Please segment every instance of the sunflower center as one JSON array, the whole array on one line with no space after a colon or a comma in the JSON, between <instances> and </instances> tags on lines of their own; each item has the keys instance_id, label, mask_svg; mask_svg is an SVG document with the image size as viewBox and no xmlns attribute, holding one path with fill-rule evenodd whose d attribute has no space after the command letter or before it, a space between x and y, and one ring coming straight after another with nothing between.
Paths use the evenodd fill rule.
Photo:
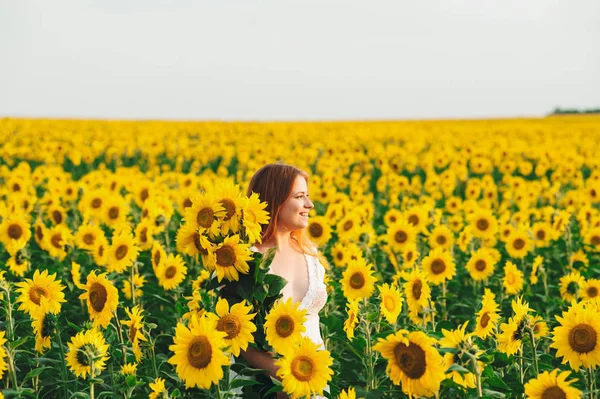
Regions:
<instances>
[{"instance_id":1,"label":"sunflower center","mask_svg":"<svg viewBox=\"0 0 600 399\"><path fill-rule=\"evenodd\" d=\"M58 234L54 234L51 238L51 244L56 248L60 249L62 248L61 245L62 237L60 233L56 233Z\"/></svg>"},{"instance_id":2,"label":"sunflower center","mask_svg":"<svg viewBox=\"0 0 600 399\"><path fill-rule=\"evenodd\" d=\"M409 346L407 346L403 343L397 344L394 350L395 360L398 367L411 379L418 379L425 374L426 368L426 356L424 350L418 345L411 342Z\"/></svg>"},{"instance_id":3,"label":"sunflower center","mask_svg":"<svg viewBox=\"0 0 600 399\"><path fill-rule=\"evenodd\" d=\"M42 338L50 337L53 331L53 327L51 322L50 319L50 314L45 314L42 319L41 324L40 334Z\"/></svg>"},{"instance_id":4,"label":"sunflower center","mask_svg":"<svg viewBox=\"0 0 600 399\"><path fill-rule=\"evenodd\" d=\"M289 336L293 333L295 326L294 320L288 315L284 315L279 317L276 323L275 328L278 336L285 338Z\"/></svg>"},{"instance_id":5,"label":"sunflower center","mask_svg":"<svg viewBox=\"0 0 600 399\"><path fill-rule=\"evenodd\" d=\"M519 238L517 238L513 243L513 247L517 250L518 250L522 249L525 245L525 241L523 239Z\"/></svg>"},{"instance_id":6,"label":"sunflower center","mask_svg":"<svg viewBox=\"0 0 600 399\"><path fill-rule=\"evenodd\" d=\"M573 350L579 353L587 353L593 351L596 346L597 342L597 333L593 327L587 324L581 323L572 328L569 333L569 344Z\"/></svg>"},{"instance_id":7,"label":"sunflower center","mask_svg":"<svg viewBox=\"0 0 600 399\"><path fill-rule=\"evenodd\" d=\"M102 199L100 198L94 198L91 202L91 206L96 209L101 207L102 203Z\"/></svg>"},{"instance_id":8,"label":"sunflower center","mask_svg":"<svg viewBox=\"0 0 600 399\"><path fill-rule=\"evenodd\" d=\"M444 245L447 241L446 237L442 235L438 235L440 236L437 236L436 241L439 245Z\"/></svg>"},{"instance_id":9,"label":"sunflower center","mask_svg":"<svg viewBox=\"0 0 600 399\"><path fill-rule=\"evenodd\" d=\"M408 236L406 232L402 230L395 232L394 238L397 243L402 244L406 242L408 238Z\"/></svg>"},{"instance_id":10,"label":"sunflower center","mask_svg":"<svg viewBox=\"0 0 600 399\"><path fill-rule=\"evenodd\" d=\"M291 371L296 379L303 382L310 381L313 376L315 367L314 360L307 356L299 356L294 358L291 365Z\"/></svg>"},{"instance_id":11,"label":"sunflower center","mask_svg":"<svg viewBox=\"0 0 600 399\"><path fill-rule=\"evenodd\" d=\"M598 296L598 291L597 287L588 287L587 291L587 295L591 298Z\"/></svg>"},{"instance_id":12,"label":"sunflower center","mask_svg":"<svg viewBox=\"0 0 600 399\"><path fill-rule=\"evenodd\" d=\"M477 221L476 225L479 230L484 231L488 229L489 227L489 223L487 219L482 218Z\"/></svg>"},{"instance_id":13,"label":"sunflower center","mask_svg":"<svg viewBox=\"0 0 600 399\"><path fill-rule=\"evenodd\" d=\"M414 255L412 251L408 251L406 254L406 258L407 262L410 262L413 258Z\"/></svg>"},{"instance_id":14,"label":"sunflower center","mask_svg":"<svg viewBox=\"0 0 600 399\"><path fill-rule=\"evenodd\" d=\"M340 261L342 261L344 257L344 256L343 252L339 251L338 253L337 251L336 258Z\"/></svg>"},{"instance_id":15,"label":"sunflower center","mask_svg":"<svg viewBox=\"0 0 600 399\"><path fill-rule=\"evenodd\" d=\"M318 238L322 236L324 231L322 225L321 225L318 223L312 223L309 227L309 232L312 237Z\"/></svg>"},{"instance_id":16,"label":"sunflower center","mask_svg":"<svg viewBox=\"0 0 600 399\"><path fill-rule=\"evenodd\" d=\"M418 216L413 214L408 217L408 222L416 226L418 225L420 220Z\"/></svg>"},{"instance_id":17,"label":"sunflower center","mask_svg":"<svg viewBox=\"0 0 600 399\"><path fill-rule=\"evenodd\" d=\"M489 314L489 312L485 312L482 316L480 322L481 327L485 328L488 325L491 318Z\"/></svg>"},{"instance_id":18,"label":"sunflower center","mask_svg":"<svg viewBox=\"0 0 600 399\"><path fill-rule=\"evenodd\" d=\"M98 254L101 258L104 254L104 247L103 245L99 245L98 250Z\"/></svg>"},{"instance_id":19,"label":"sunflower center","mask_svg":"<svg viewBox=\"0 0 600 399\"><path fill-rule=\"evenodd\" d=\"M212 209L207 207L200 209L197 214L197 223L201 226L205 228L209 228L212 224L214 220L214 214Z\"/></svg>"},{"instance_id":20,"label":"sunflower center","mask_svg":"<svg viewBox=\"0 0 600 399\"><path fill-rule=\"evenodd\" d=\"M392 312L394 311L396 307L396 303L395 298L391 295L386 295L384 298L384 305L386 309L390 312Z\"/></svg>"},{"instance_id":21,"label":"sunflower center","mask_svg":"<svg viewBox=\"0 0 600 399\"><path fill-rule=\"evenodd\" d=\"M23 228L18 224L11 224L8 228L8 235L11 239L15 239L16 240L20 239L23 234Z\"/></svg>"},{"instance_id":22,"label":"sunflower center","mask_svg":"<svg viewBox=\"0 0 600 399\"><path fill-rule=\"evenodd\" d=\"M124 244L123 244L118 247L117 248L115 252L115 256L117 260L122 260L127 255L128 251L128 246Z\"/></svg>"},{"instance_id":23,"label":"sunflower center","mask_svg":"<svg viewBox=\"0 0 600 399\"><path fill-rule=\"evenodd\" d=\"M184 209L192 206L193 204L190 198L189 197L185 199L183 203L183 207Z\"/></svg>"},{"instance_id":24,"label":"sunflower center","mask_svg":"<svg viewBox=\"0 0 600 399\"><path fill-rule=\"evenodd\" d=\"M108 297L108 293L106 289L102 284L98 283L93 283L89 291L89 300L92 307L96 312L101 312L104 308Z\"/></svg>"},{"instance_id":25,"label":"sunflower center","mask_svg":"<svg viewBox=\"0 0 600 399\"><path fill-rule=\"evenodd\" d=\"M225 267L233 266L236 259L234 249L229 246L223 246L215 251L218 265Z\"/></svg>"},{"instance_id":26,"label":"sunflower center","mask_svg":"<svg viewBox=\"0 0 600 399\"><path fill-rule=\"evenodd\" d=\"M172 279L175 276L177 272L177 268L174 266L170 266L166 269L165 273L165 277L168 279Z\"/></svg>"},{"instance_id":27,"label":"sunflower center","mask_svg":"<svg viewBox=\"0 0 600 399\"><path fill-rule=\"evenodd\" d=\"M418 281L415 281L412 287L412 291L413 297L417 300L419 300L421 296L422 290L422 281L420 280L416 280Z\"/></svg>"},{"instance_id":28,"label":"sunflower center","mask_svg":"<svg viewBox=\"0 0 600 399\"><path fill-rule=\"evenodd\" d=\"M544 240L546 235L545 231L543 230L538 230L536 234L536 237L540 240Z\"/></svg>"},{"instance_id":29,"label":"sunflower center","mask_svg":"<svg viewBox=\"0 0 600 399\"><path fill-rule=\"evenodd\" d=\"M567 285L567 291L572 295L573 295L577 294L579 287L578 283L573 281Z\"/></svg>"},{"instance_id":30,"label":"sunflower center","mask_svg":"<svg viewBox=\"0 0 600 399\"><path fill-rule=\"evenodd\" d=\"M132 323L129 329L129 337L131 342L134 342L134 340L136 336L138 330L134 325L134 323Z\"/></svg>"},{"instance_id":31,"label":"sunflower center","mask_svg":"<svg viewBox=\"0 0 600 399\"><path fill-rule=\"evenodd\" d=\"M78 350L76 355L77 361L79 364L85 367L87 367L90 365L89 362L88 357L85 351L85 345Z\"/></svg>"},{"instance_id":32,"label":"sunflower center","mask_svg":"<svg viewBox=\"0 0 600 399\"><path fill-rule=\"evenodd\" d=\"M365 284L365 279L362 273L360 272L356 272L350 277L349 281L349 285L354 289L361 289Z\"/></svg>"},{"instance_id":33,"label":"sunflower center","mask_svg":"<svg viewBox=\"0 0 600 399\"><path fill-rule=\"evenodd\" d=\"M140 234L140 240L142 243L146 243L148 239L147 238L147 227L145 227L141 229Z\"/></svg>"},{"instance_id":34,"label":"sunflower center","mask_svg":"<svg viewBox=\"0 0 600 399\"><path fill-rule=\"evenodd\" d=\"M545 389L541 396L541 399L567 399L567 397L564 391L559 387L555 385Z\"/></svg>"},{"instance_id":35,"label":"sunflower center","mask_svg":"<svg viewBox=\"0 0 600 399\"><path fill-rule=\"evenodd\" d=\"M84 235L83 238L84 243L88 245L93 245L95 236L91 233L88 233Z\"/></svg>"},{"instance_id":36,"label":"sunflower center","mask_svg":"<svg viewBox=\"0 0 600 399\"><path fill-rule=\"evenodd\" d=\"M110 219L117 219L119 216L119 208L117 207L111 207L109 210L108 215Z\"/></svg>"},{"instance_id":37,"label":"sunflower center","mask_svg":"<svg viewBox=\"0 0 600 399\"><path fill-rule=\"evenodd\" d=\"M436 259L432 262L431 266L431 270L435 275L443 273L446 269L446 266L444 260L440 259Z\"/></svg>"},{"instance_id":38,"label":"sunflower center","mask_svg":"<svg viewBox=\"0 0 600 399\"><path fill-rule=\"evenodd\" d=\"M591 239L591 244L595 246L599 246L600 244L600 236L593 236Z\"/></svg>"},{"instance_id":39,"label":"sunflower center","mask_svg":"<svg viewBox=\"0 0 600 399\"><path fill-rule=\"evenodd\" d=\"M42 230L41 226L36 226L35 231L36 237L40 240L42 240L44 236L43 230Z\"/></svg>"},{"instance_id":40,"label":"sunflower center","mask_svg":"<svg viewBox=\"0 0 600 399\"><path fill-rule=\"evenodd\" d=\"M353 221L349 220L350 221L346 221L343 226L344 231L349 231L353 226Z\"/></svg>"},{"instance_id":41,"label":"sunflower center","mask_svg":"<svg viewBox=\"0 0 600 399\"><path fill-rule=\"evenodd\" d=\"M58 210L54 210L52 213L53 220L54 220L56 224L60 224L62 222L63 218L62 214Z\"/></svg>"},{"instance_id":42,"label":"sunflower center","mask_svg":"<svg viewBox=\"0 0 600 399\"><path fill-rule=\"evenodd\" d=\"M149 192L147 188L145 188L141 191L140 195L140 199L142 200L143 203L149 196Z\"/></svg>"},{"instance_id":43,"label":"sunflower center","mask_svg":"<svg viewBox=\"0 0 600 399\"><path fill-rule=\"evenodd\" d=\"M487 265L485 261L486 260L480 259L475 263L475 269L480 272L485 270Z\"/></svg>"},{"instance_id":44,"label":"sunflower center","mask_svg":"<svg viewBox=\"0 0 600 399\"><path fill-rule=\"evenodd\" d=\"M217 330L227 333L226 339L232 339L237 337L241 330L241 326L240 321L237 317L230 314L227 314L220 319L217 324Z\"/></svg>"},{"instance_id":45,"label":"sunflower center","mask_svg":"<svg viewBox=\"0 0 600 399\"><path fill-rule=\"evenodd\" d=\"M225 208L226 212L225 218L224 219L225 221L231 219L231 218L235 213L236 208L235 204L232 200L228 199L222 199L224 200L220 201L221 205Z\"/></svg>"},{"instance_id":46,"label":"sunflower center","mask_svg":"<svg viewBox=\"0 0 600 399\"><path fill-rule=\"evenodd\" d=\"M47 297L48 295L48 291L43 287L36 286L29 290L29 297L32 302L39 306L41 302L41 298L43 297Z\"/></svg>"},{"instance_id":47,"label":"sunflower center","mask_svg":"<svg viewBox=\"0 0 600 399\"><path fill-rule=\"evenodd\" d=\"M202 369L209 365L211 361L212 355L212 347L208 339L204 336L200 336L195 338L190 345L187 352L187 358L189 363L195 368Z\"/></svg>"},{"instance_id":48,"label":"sunflower center","mask_svg":"<svg viewBox=\"0 0 600 399\"><path fill-rule=\"evenodd\" d=\"M160 250L156 250L156 253L155 251L153 258L156 265L157 267L160 263L161 258L161 254Z\"/></svg>"}]
</instances>

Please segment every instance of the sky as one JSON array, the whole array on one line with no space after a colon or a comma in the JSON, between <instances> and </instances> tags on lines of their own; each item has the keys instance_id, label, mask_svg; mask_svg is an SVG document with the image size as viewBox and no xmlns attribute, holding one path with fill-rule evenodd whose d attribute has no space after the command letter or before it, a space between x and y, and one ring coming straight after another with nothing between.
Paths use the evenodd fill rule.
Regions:
<instances>
[{"instance_id":1,"label":"sky","mask_svg":"<svg viewBox=\"0 0 600 399\"><path fill-rule=\"evenodd\" d=\"M0 0L0 116L78 118L220 120L367 120L541 116L558 106L572 108L600 107L600 0L479 0L417 1L251 0L190 1L128 0Z\"/></svg>"}]
</instances>

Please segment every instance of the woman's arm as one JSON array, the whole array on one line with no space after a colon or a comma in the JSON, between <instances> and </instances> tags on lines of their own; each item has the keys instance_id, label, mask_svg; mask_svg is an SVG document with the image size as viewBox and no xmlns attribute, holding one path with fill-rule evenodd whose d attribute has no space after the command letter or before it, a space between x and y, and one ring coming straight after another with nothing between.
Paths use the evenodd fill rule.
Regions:
<instances>
[{"instance_id":1,"label":"woman's arm","mask_svg":"<svg viewBox=\"0 0 600 399\"><path fill-rule=\"evenodd\" d=\"M268 375L281 381L281 380L276 374L278 368L275 364L272 352L261 351L252 347L248 347L247 351L241 350L240 355L254 368L270 370ZM285 394L285 392L277 392L276 397L279 399L289 399L288 395Z\"/></svg>"}]
</instances>

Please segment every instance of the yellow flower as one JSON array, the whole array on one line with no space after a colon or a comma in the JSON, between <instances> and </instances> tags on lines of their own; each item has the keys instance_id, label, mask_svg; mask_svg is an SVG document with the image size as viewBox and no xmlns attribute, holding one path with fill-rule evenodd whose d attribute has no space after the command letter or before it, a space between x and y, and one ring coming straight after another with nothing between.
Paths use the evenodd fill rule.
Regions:
<instances>
[{"instance_id":1,"label":"yellow flower","mask_svg":"<svg viewBox=\"0 0 600 399\"><path fill-rule=\"evenodd\" d=\"M454 235L448 227L444 225L438 225L430 232L429 239L429 244L432 249L440 247L445 250L450 250L454 243Z\"/></svg>"},{"instance_id":2,"label":"yellow flower","mask_svg":"<svg viewBox=\"0 0 600 399\"><path fill-rule=\"evenodd\" d=\"M134 237L131 234L124 232L119 235L113 237L112 244L109 249L108 254L108 271L120 273L127 269L138 257L139 251L135 243Z\"/></svg>"},{"instance_id":3,"label":"yellow flower","mask_svg":"<svg viewBox=\"0 0 600 399\"><path fill-rule=\"evenodd\" d=\"M128 333L129 340L132 344L132 348L137 362L141 362L142 354L140 346L140 341L147 341L147 339L143 333L144 322L143 324L143 311L136 305L131 310L126 307L125 310L130 320L121 321L123 325L129 328Z\"/></svg>"},{"instance_id":4,"label":"yellow flower","mask_svg":"<svg viewBox=\"0 0 600 399\"><path fill-rule=\"evenodd\" d=\"M206 390L223 378L223 366L230 365L230 359L223 351L227 344L224 339L227 333L216 330L214 322L205 317L199 318L193 315L187 328L182 322L177 324L175 333L174 342L169 348L175 354L167 361L175 366L177 375L184 381L186 388L198 387Z\"/></svg>"},{"instance_id":5,"label":"yellow flower","mask_svg":"<svg viewBox=\"0 0 600 399\"><path fill-rule=\"evenodd\" d=\"M399 315L402 310L403 299L397 286L385 284L383 284L378 287L380 292L380 310L386 319L390 324L395 324L397 319Z\"/></svg>"},{"instance_id":6,"label":"yellow flower","mask_svg":"<svg viewBox=\"0 0 600 399\"><path fill-rule=\"evenodd\" d=\"M240 242L239 235L235 235L224 238L226 239L214 249L209 249L209 253L217 273L217 278L219 282L224 278L230 281L239 281L239 273L247 274L249 270L249 266L247 261L252 259L252 254L247 243Z\"/></svg>"},{"instance_id":7,"label":"yellow flower","mask_svg":"<svg viewBox=\"0 0 600 399\"><path fill-rule=\"evenodd\" d=\"M12 240L6 247L6 249L10 255L10 258L7 260L6 265L12 274L16 276L23 277L26 271L30 269L31 264L30 259L26 254L25 250L19 247L17 241Z\"/></svg>"},{"instance_id":8,"label":"yellow flower","mask_svg":"<svg viewBox=\"0 0 600 399\"><path fill-rule=\"evenodd\" d=\"M262 225L268 224L270 219L269 213L264 209L269 205L265 202L261 202L257 193L253 193L244 200L242 207L242 223L244 227L246 235L250 244L257 242L262 243Z\"/></svg>"},{"instance_id":9,"label":"yellow flower","mask_svg":"<svg viewBox=\"0 0 600 399\"><path fill-rule=\"evenodd\" d=\"M580 273L575 271L566 275L561 278L559 283L560 287L560 292L561 296L565 301L572 302L578 300L578 295L581 289L585 282L584 277L579 274Z\"/></svg>"},{"instance_id":10,"label":"yellow flower","mask_svg":"<svg viewBox=\"0 0 600 399\"><path fill-rule=\"evenodd\" d=\"M409 308L416 308L428 306L428 302L431 296L431 291L425 275L422 271L415 269L407 276L407 280L403 286Z\"/></svg>"},{"instance_id":11,"label":"yellow flower","mask_svg":"<svg viewBox=\"0 0 600 399\"><path fill-rule=\"evenodd\" d=\"M160 286L167 290L171 290L179 286L184 279L187 273L187 268L183 259L179 254L176 255L168 254L164 262L154 270Z\"/></svg>"},{"instance_id":12,"label":"yellow flower","mask_svg":"<svg viewBox=\"0 0 600 399\"><path fill-rule=\"evenodd\" d=\"M375 288L374 283L376 282L376 278L371 274L373 273L370 264L366 264L364 260L362 259L357 261L351 261L346 269L343 273L342 282L342 289L345 297L350 300L364 298L370 298Z\"/></svg>"},{"instance_id":13,"label":"yellow flower","mask_svg":"<svg viewBox=\"0 0 600 399\"><path fill-rule=\"evenodd\" d=\"M323 216L316 216L310 218L308 226L306 230L311 240L315 243L319 245L324 245L330 241L331 235L332 230L329 224L329 220Z\"/></svg>"},{"instance_id":14,"label":"yellow flower","mask_svg":"<svg viewBox=\"0 0 600 399\"><path fill-rule=\"evenodd\" d=\"M518 351L522 344L522 341L525 337L525 330L529 322L531 309L527 302L522 302L521 298L512 301L512 308L515 315L509 319L508 323L504 323L500 326L502 332L497 336L498 350L508 355L514 354Z\"/></svg>"},{"instance_id":15,"label":"yellow flower","mask_svg":"<svg viewBox=\"0 0 600 399\"><path fill-rule=\"evenodd\" d=\"M485 288L484 295L482 301L482 306L477 315L476 321L477 325L473 334L483 339L492 334L500 317L498 313L499 308L495 301L495 296L489 288Z\"/></svg>"},{"instance_id":16,"label":"yellow flower","mask_svg":"<svg viewBox=\"0 0 600 399\"><path fill-rule=\"evenodd\" d=\"M428 210L422 206L416 206L404 212L404 218L409 224L413 225L418 233L425 233L427 230L427 226L429 222Z\"/></svg>"},{"instance_id":17,"label":"yellow flower","mask_svg":"<svg viewBox=\"0 0 600 399\"><path fill-rule=\"evenodd\" d=\"M5 336L5 331L0 331L0 379L2 379L4 373L7 369L8 367L6 361L7 354L5 349L4 348L4 344L8 341L4 338Z\"/></svg>"},{"instance_id":18,"label":"yellow flower","mask_svg":"<svg viewBox=\"0 0 600 399\"><path fill-rule=\"evenodd\" d=\"M582 285L579 292L579 296L585 300L591 300L599 297L600 291L600 279L587 279Z\"/></svg>"},{"instance_id":19,"label":"yellow flower","mask_svg":"<svg viewBox=\"0 0 600 399\"><path fill-rule=\"evenodd\" d=\"M136 363L126 363L128 364L124 364L121 368L121 374L125 376L131 375L135 375L137 371L137 368L138 364Z\"/></svg>"},{"instance_id":20,"label":"yellow flower","mask_svg":"<svg viewBox=\"0 0 600 399\"><path fill-rule=\"evenodd\" d=\"M379 352L388 362L386 373L395 385L401 385L402 391L408 395L419 396L434 396L439 390L441 381L445 378L442 358L435 348L436 340L419 331L410 333L406 330L402 330L390 335L384 339L379 338L378 343L372 348Z\"/></svg>"},{"instance_id":21,"label":"yellow flower","mask_svg":"<svg viewBox=\"0 0 600 399\"><path fill-rule=\"evenodd\" d=\"M283 390L293 398L306 397L310 396L314 394L322 395L328 381L330 381L333 374L331 367L333 361L328 350L318 350L317 345L312 342L309 338L303 337L297 345L281 358L275 361L276 366L278 366L277 374L282 380Z\"/></svg>"},{"instance_id":22,"label":"yellow flower","mask_svg":"<svg viewBox=\"0 0 600 399\"><path fill-rule=\"evenodd\" d=\"M600 366L600 345L599 341L600 333L600 321L598 317L597 310L592 307L585 308L580 304L575 304L566 311L562 313L562 317L556 315L556 319L561 324L553 329L553 341L550 347L557 349L556 357L563 357L562 364L569 363L572 370L577 370L582 366L586 368Z\"/></svg>"},{"instance_id":23,"label":"yellow flower","mask_svg":"<svg viewBox=\"0 0 600 399\"><path fill-rule=\"evenodd\" d=\"M600 250L600 226L589 229L589 230L585 235L584 239L584 243L592 247L593 250L596 251Z\"/></svg>"},{"instance_id":24,"label":"yellow flower","mask_svg":"<svg viewBox=\"0 0 600 399\"><path fill-rule=\"evenodd\" d=\"M359 299L355 300L351 300L346 304L347 318L344 324L344 331L346 332L348 340L353 340L354 336L354 332L359 320L358 318L359 314Z\"/></svg>"},{"instance_id":25,"label":"yellow flower","mask_svg":"<svg viewBox=\"0 0 600 399\"><path fill-rule=\"evenodd\" d=\"M143 292L141 289L144 285L146 281L144 276L143 276L138 273L134 273L134 294L137 299L142 296ZM132 296L132 289L131 284L129 279L122 281L123 285L121 291L127 300L131 300Z\"/></svg>"},{"instance_id":26,"label":"yellow flower","mask_svg":"<svg viewBox=\"0 0 600 399\"><path fill-rule=\"evenodd\" d=\"M564 371L559 374L559 370L556 369L551 372L546 371L542 373L536 378L529 380L524 386L526 399L540 399L553 398L578 399L582 397L582 392L571 385L578 380L575 379L568 381L567 380L571 372L569 371Z\"/></svg>"},{"instance_id":27,"label":"yellow flower","mask_svg":"<svg viewBox=\"0 0 600 399\"><path fill-rule=\"evenodd\" d=\"M45 313L42 309L38 309L31 314L32 320L32 327L36 337L35 349L38 353L42 353L51 347L51 336L55 331L54 325L55 317L52 313Z\"/></svg>"},{"instance_id":28,"label":"yellow flower","mask_svg":"<svg viewBox=\"0 0 600 399\"><path fill-rule=\"evenodd\" d=\"M523 288L524 281L523 278L523 274L517 267L513 262L507 261L504 268L504 272L503 287L505 288L505 292L509 295L519 293Z\"/></svg>"},{"instance_id":29,"label":"yellow flower","mask_svg":"<svg viewBox=\"0 0 600 399\"><path fill-rule=\"evenodd\" d=\"M21 295L17 298L17 302L20 302L19 310L22 310L31 315L34 311L41 310L46 313L49 312L55 314L59 313L61 309L61 303L66 302L63 291L65 287L59 281L55 279L56 273L49 275L47 270L42 271L36 270L35 271L32 279L27 279L23 282L15 284L19 287L16 291Z\"/></svg>"},{"instance_id":30,"label":"yellow flower","mask_svg":"<svg viewBox=\"0 0 600 399\"><path fill-rule=\"evenodd\" d=\"M95 329L91 329L77 333L68 344L69 351L66 355L66 362L76 376L86 379L88 374L92 377L99 375L102 370L106 367L106 362L109 358L108 351L109 347L100 331ZM93 364L93 376L92 373L92 362Z\"/></svg>"},{"instance_id":31,"label":"yellow flower","mask_svg":"<svg viewBox=\"0 0 600 399\"><path fill-rule=\"evenodd\" d=\"M397 251L401 251L408 245L413 244L416 240L417 235L417 231L415 227L407 221L403 219L399 219L396 223L391 224L387 229L387 240L392 250Z\"/></svg>"},{"instance_id":32,"label":"yellow flower","mask_svg":"<svg viewBox=\"0 0 600 399\"><path fill-rule=\"evenodd\" d=\"M143 251L151 249L154 242L154 235L156 231L156 225L151 222L147 220L142 220L135 228L135 240L136 245L139 249Z\"/></svg>"},{"instance_id":33,"label":"yellow flower","mask_svg":"<svg viewBox=\"0 0 600 399\"><path fill-rule=\"evenodd\" d=\"M82 293L78 298L86 300L90 318L93 322L94 327L102 326L107 327L117 308L119 300L118 297L118 291L110 281L106 277L106 273L97 275L94 270L88 275L85 287L86 292Z\"/></svg>"},{"instance_id":34,"label":"yellow flower","mask_svg":"<svg viewBox=\"0 0 600 399\"><path fill-rule=\"evenodd\" d=\"M159 266L160 265L166 261L166 252L162 246L158 242L154 242L154 243L151 250L151 254L152 266L155 271Z\"/></svg>"},{"instance_id":35,"label":"yellow flower","mask_svg":"<svg viewBox=\"0 0 600 399\"><path fill-rule=\"evenodd\" d=\"M530 281L532 285L537 284L538 280L537 273L540 266L542 266L544 259L542 256L536 256L532 265L532 270L530 274Z\"/></svg>"},{"instance_id":36,"label":"yellow flower","mask_svg":"<svg viewBox=\"0 0 600 399\"><path fill-rule=\"evenodd\" d=\"M341 391L339 397L338 395L338 399L357 399L355 389L353 388L348 388L347 390L343 390Z\"/></svg>"},{"instance_id":37,"label":"yellow flower","mask_svg":"<svg viewBox=\"0 0 600 399\"><path fill-rule=\"evenodd\" d=\"M162 378L156 378L153 382L149 384L150 387L152 391L149 395L149 399L161 399L163 396L167 391L165 387L165 380Z\"/></svg>"},{"instance_id":38,"label":"yellow flower","mask_svg":"<svg viewBox=\"0 0 600 399\"><path fill-rule=\"evenodd\" d=\"M75 245L79 248L90 251L93 251L100 239L105 238L103 230L98 226L86 223L81 225L77 231L75 235Z\"/></svg>"},{"instance_id":39,"label":"yellow flower","mask_svg":"<svg viewBox=\"0 0 600 399\"><path fill-rule=\"evenodd\" d=\"M473 214L469 215L469 219L471 228L471 232L473 236L484 239L488 239L493 238L496 234L498 230L498 224L497 220L494 216L490 210L484 209L477 209Z\"/></svg>"},{"instance_id":40,"label":"yellow flower","mask_svg":"<svg viewBox=\"0 0 600 399\"><path fill-rule=\"evenodd\" d=\"M483 247L474 252L466 265L466 268L471 276L474 280L479 281L485 280L491 276L494 272L495 262L490 252L487 248Z\"/></svg>"},{"instance_id":41,"label":"yellow flower","mask_svg":"<svg viewBox=\"0 0 600 399\"><path fill-rule=\"evenodd\" d=\"M283 353L291 348L293 344L299 341L306 329L304 325L307 317L305 309L299 309L300 303L293 303L290 297L286 302L279 300L272 308L266 316L264 325L266 333L266 339L276 352Z\"/></svg>"},{"instance_id":42,"label":"yellow flower","mask_svg":"<svg viewBox=\"0 0 600 399\"><path fill-rule=\"evenodd\" d=\"M50 256L56 258L60 261L62 261L67 257L66 247L71 244L72 238L71 232L63 223L58 225L54 226L46 231L42 244L42 248L49 252Z\"/></svg>"},{"instance_id":43,"label":"yellow flower","mask_svg":"<svg viewBox=\"0 0 600 399\"><path fill-rule=\"evenodd\" d=\"M443 284L446 280L451 280L456 273L456 268L451 253L439 247L432 250L422 261L422 267L426 274L428 281L435 285Z\"/></svg>"},{"instance_id":44,"label":"yellow flower","mask_svg":"<svg viewBox=\"0 0 600 399\"><path fill-rule=\"evenodd\" d=\"M536 247L541 248L548 247L551 243L553 236L552 226L548 223L544 222L538 222L533 225L532 228L534 240Z\"/></svg>"},{"instance_id":45,"label":"yellow flower","mask_svg":"<svg viewBox=\"0 0 600 399\"><path fill-rule=\"evenodd\" d=\"M193 224L195 228L201 227L205 231L212 237L219 235L220 227L221 220L226 216L226 210L215 196L205 193L194 196L191 200L192 205L184 210L184 222Z\"/></svg>"},{"instance_id":46,"label":"yellow flower","mask_svg":"<svg viewBox=\"0 0 600 399\"><path fill-rule=\"evenodd\" d=\"M247 305L245 300L241 303L233 304L230 309L227 299L221 298L217 301L216 310L217 317L214 317L216 323L216 330L226 332L225 342L229 345L229 350L235 357L239 356L241 350L246 350L249 343L254 343L254 338L252 334L257 330L256 326L251 321L257 313L249 313L252 309L252 305Z\"/></svg>"},{"instance_id":47,"label":"yellow flower","mask_svg":"<svg viewBox=\"0 0 600 399\"><path fill-rule=\"evenodd\" d=\"M531 241L528 235L525 231L520 230L516 230L506 239L506 250L512 258L520 259L526 256L531 249Z\"/></svg>"},{"instance_id":48,"label":"yellow flower","mask_svg":"<svg viewBox=\"0 0 600 399\"><path fill-rule=\"evenodd\" d=\"M242 214L242 209L244 202L244 198L240 186L236 184L231 180L219 180L215 186L214 191L215 198L218 198L220 203L225 210L225 214L221 226L221 235L225 236L229 234L235 234L239 233L240 221Z\"/></svg>"},{"instance_id":49,"label":"yellow flower","mask_svg":"<svg viewBox=\"0 0 600 399\"><path fill-rule=\"evenodd\" d=\"M443 338L439 339L440 347L445 348L453 348L458 350L463 347L472 347L474 346L471 341L471 334L465 332L468 322L468 321L461 326L454 330L450 330L442 329ZM469 372L461 374L457 371L452 371L446 374L457 384L466 388L475 388L475 376L473 373ZM443 358L444 362L444 368L447 369L455 363L463 367L468 368L471 366L470 358L463 363L457 353L446 353Z\"/></svg>"},{"instance_id":50,"label":"yellow flower","mask_svg":"<svg viewBox=\"0 0 600 399\"><path fill-rule=\"evenodd\" d=\"M26 246L32 235L30 225L25 217L17 214L13 214L8 218L4 219L0 225L0 240L6 248L14 239L16 245L20 250Z\"/></svg>"}]
</instances>

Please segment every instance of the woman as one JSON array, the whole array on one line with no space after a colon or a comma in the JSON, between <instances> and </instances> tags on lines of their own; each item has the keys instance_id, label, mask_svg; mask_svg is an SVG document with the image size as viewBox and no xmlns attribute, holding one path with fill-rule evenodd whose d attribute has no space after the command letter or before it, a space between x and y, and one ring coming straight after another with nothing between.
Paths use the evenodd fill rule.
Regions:
<instances>
[{"instance_id":1,"label":"woman","mask_svg":"<svg viewBox=\"0 0 600 399\"><path fill-rule=\"evenodd\" d=\"M250 196L252 192L259 194L260 200L268 203L267 209L271 217L269 224L263 227L261 243L250 249L263 253L270 248L277 247L269 272L280 276L288 281L282 292L284 301L291 297L293 302L300 303L300 308L307 310L306 332L302 335L310 338L314 343L324 348L320 330L318 313L325 304L327 297L326 287L324 283L324 269L317 257L316 247L307 237L305 230L308 226L309 214L314 205L309 198L307 173L293 166L280 163L265 165L255 173L249 184L247 195ZM274 363L273 354L269 352L263 352L252 348L241 354L253 367L271 370L270 375L276 378L277 368Z\"/></svg>"}]
</instances>

